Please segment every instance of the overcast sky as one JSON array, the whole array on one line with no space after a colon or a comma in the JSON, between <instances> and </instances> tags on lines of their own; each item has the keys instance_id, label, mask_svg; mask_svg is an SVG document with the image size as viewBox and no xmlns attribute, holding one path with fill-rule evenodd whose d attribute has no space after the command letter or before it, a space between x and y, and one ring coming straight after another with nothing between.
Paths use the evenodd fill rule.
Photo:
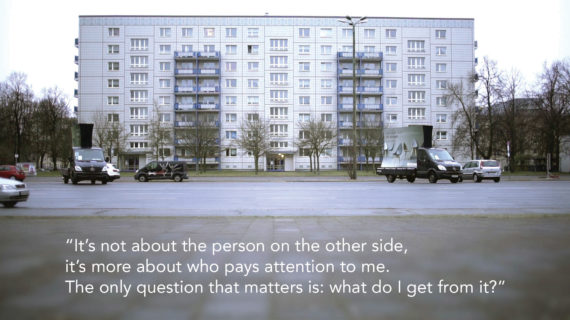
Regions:
<instances>
[{"instance_id":1,"label":"overcast sky","mask_svg":"<svg viewBox=\"0 0 570 320\"><path fill-rule=\"evenodd\" d=\"M325 15L342 16L346 15L388 17L475 18L475 38L480 45L475 54L481 59L485 56L497 61L500 68L506 70L517 67L528 82L533 83L545 62L570 57L570 1L556 0L528 1L524 0L514 1L486 0L469 1L449 0L428 1L424 0L395 1L374 0L370 1L348 0L263 0L247 1L225 0L154 0L150 1L104 0L93 1L71 0L0 0L0 81L4 81L9 74L15 71L26 73L35 92L39 95L43 88L58 86L71 98L77 85L72 76L77 69L73 57L79 53L73 43L78 34L78 15L265 15Z\"/></svg>"}]
</instances>

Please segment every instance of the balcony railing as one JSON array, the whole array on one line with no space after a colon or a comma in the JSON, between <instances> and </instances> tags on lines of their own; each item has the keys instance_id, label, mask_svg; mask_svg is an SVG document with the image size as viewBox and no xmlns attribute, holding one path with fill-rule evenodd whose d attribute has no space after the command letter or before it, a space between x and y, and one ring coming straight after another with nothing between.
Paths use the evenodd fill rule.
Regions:
<instances>
[{"instance_id":1,"label":"balcony railing","mask_svg":"<svg viewBox=\"0 0 570 320\"><path fill-rule=\"evenodd\" d=\"M196 105L197 109L202 110L218 110L220 109L220 105L216 103L199 103Z\"/></svg>"},{"instance_id":2,"label":"balcony railing","mask_svg":"<svg viewBox=\"0 0 570 320\"><path fill-rule=\"evenodd\" d=\"M383 69L357 69L356 71L356 75L359 76L365 76L363 77L369 76L378 77L383 75ZM353 72L352 68L339 68L338 71L339 75L343 77L352 77L353 73Z\"/></svg>"},{"instance_id":3,"label":"balcony railing","mask_svg":"<svg viewBox=\"0 0 570 320\"><path fill-rule=\"evenodd\" d=\"M187 75L193 75L197 73L197 70L195 69L177 69L179 68L175 69L175 75L182 75L180 76Z\"/></svg>"},{"instance_id":4,"label":"balcony railing","mask_svg":"<svg viewBox=\"0 0 570 320\"><path fill-rule=\"evenodd\" d=\"M198 92L201 93L215 93L220 92L220 87L216 85L201 85L203 86L198 86Z\"/></svg>"},{"instance_id":5,"label":"balcony railing","mask_svg":"<svg viewBox=\"0 0 570 320\"><path fill-rule=\"evenodd\" d=\"M179 111L185 111L192 110L196 109L196 104L185 104L175 103L174 108Z\"/></svg>"},{"instance_id":6,"label":"balcony railing","mask_svg":"<svg viewBox=\"0 0 570 320\"><path fill-rule=\"evenodd\" d=\"M193 93L197 92L197 87L195 86L183 86L185 87L179 86L175 86L174 91L176 93Z\"/></svg>"},{"instance_id":7,"label":"balcony railing","mask_svg":"<svg viewBox=\"0 0 570 320\"><path fill-rule=\"evenodd\" d=\"M189 52L175 51L174 54L175 58L184 59L193 58L197 58L198 56L198 52Z\"/></svg>"},{"instance_id":8,"label":"balcony railing","mask_svg":"<svg viewBox=\"0 0 570 320\"><path fill-rule=\"evenodd\" d=\"M355 58L358 59L382 59L384 53L380 52L356 52L355 54ZM353 52L337 52L338 58L348 59L352 59L353 57Z\"/></svg>"},{"instance_id":9,"label":"balcony railing","mask_svg":"<svg viewBox=\"0 0 570 320\"><path fill-rule=\"evenodd\" d=\"M353 126L353 125L352 121L339 121L339 128L352 128ZM360 127L360 121L357 121L356 123L357 127Z\"/></svg>"},{"instance_id":10,"label":"balcony railing","mask_svg":"<svg viewBox=\"0 0 570 320\"><path fill-rule=\"evenodd\" d=\"M198 52L198 57L201 58L218 58L220 57L220 53L218 52Z\"/></svg>"},{"instance_id":11,"label":"balcony railing","mask_svg":"<svg viewBox=\"0 0 570 320\"><path fill-rule=\"evenodd\" d=\"M374 110L379 111L383 110L383 104L358 104L358 109L361 110Z\"/></svg>"},{"instance_id":12,"label":"balcony railing","mask_svg":"<svg viewBox=\"0 0 570 320\"><path fill-rule=\"evenodd\" d=\"M77 56L74 57L75 64L78 64L79 62L79 57Z\"/></svg>"},{"instance_id":13,"label":"balcony railing","mask_svg":"<svg viewBox=\"0 0 570 320\"><path fill-rule=\"evenodd\" d=\"M220 73L220 69L218 68L208 68L200 69L200 67L197 71L198 74L201 75L219 75Z\"/></svg>"},{"instance_id":14,"label":"balcony railing","mask_svg":"<svg viewBox=\"0 0 570 320\"><path fill-rule=\"evenodd\" d=\"M79 39L77 38L75 38L75 47L78 48L79 48Z\"/></svg>"}]
</instances>

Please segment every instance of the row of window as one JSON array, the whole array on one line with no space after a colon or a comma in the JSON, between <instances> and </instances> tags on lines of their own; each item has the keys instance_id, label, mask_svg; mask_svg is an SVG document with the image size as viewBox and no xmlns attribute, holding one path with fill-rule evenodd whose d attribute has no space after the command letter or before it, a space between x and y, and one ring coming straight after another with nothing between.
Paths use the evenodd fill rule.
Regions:
<instances>
[{"instance_id":1,"label":"row of window","mask_svg":"<svg viewBox=\"0 0 570 320\"><path fill-rule=\"evenodd\" d=\"M324 38L329 38L333 37L333 28L324 27L319 29L319 37ZM363 33L363 37L366 39L375 39L377 29L371 28L364 28ZM159 29L159 36L162 38L168 38L172 36L172 28L168 27L163 27ZM225 38L237 38L237 28L233 27L225 27ZM203 37L208 38L212 38L216 36L215 28L211 27L205 27L203 30ZM187 38L192 38L194 35L194 28L190 27L181 28L182 37ZM259 37L259 28L250 27L246 29L248 38L255 38ZM302 27L298 29L298 36L301 38L307 38L311 36L311 29ZM435 29L435 39L447 39L447 30L443 29ZM389 39L393 39L397 37L397 29L388 28L390 29L385 29L385 38ZM348 39L353 37L353 28L343 28L341 32L341 36ZM112 27L107 29L109 37L116 37L120 36L120 28Z\"/></svg>"}]
</instances>

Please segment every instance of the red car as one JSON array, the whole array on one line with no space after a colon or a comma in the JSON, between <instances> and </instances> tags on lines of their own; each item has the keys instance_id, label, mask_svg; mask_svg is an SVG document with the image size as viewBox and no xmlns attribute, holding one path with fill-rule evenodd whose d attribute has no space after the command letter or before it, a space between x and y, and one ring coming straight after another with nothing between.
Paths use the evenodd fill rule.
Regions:
<instances>
[{"instance_id":1,"label":"red car","mask_svg":"<svg viewBox=\"0 0 570 320\"><path fill-rule=\"evenodd\" d=\"M15 180L24 181L25 177L25 172L13 165L0 165L0 177L4 177L3 178Z\"/></svg>"}]
</instances>

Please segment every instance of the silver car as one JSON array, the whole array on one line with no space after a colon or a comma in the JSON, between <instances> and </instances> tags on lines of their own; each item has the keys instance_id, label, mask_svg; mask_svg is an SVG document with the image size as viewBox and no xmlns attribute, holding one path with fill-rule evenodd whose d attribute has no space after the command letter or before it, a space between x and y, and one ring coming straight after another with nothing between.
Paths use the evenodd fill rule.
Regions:
<instances>
[{"instance_id":1,"label":"silver car","mask_svg":"<svg viewBox=\"0 0 570 320\"><path fill-rule=\"evenodd\" d=\"M0 178L0 201L5 207L10 208L14 207L17 202L26 201L28 198L30 193L25 183L15 180Z\"/></svg>"},{"instance_id":2,"label":"silver car","mask_svg":"<svg viewBox=\"0 0 570 320\"><path fill-rule=\"evenodd\" d=\"M464 180L472 179L476 182L480 182L484 179L492 179L496 183L500 182L501 176L501 169L499 161L495 160L471 160L464 165L462 169L462 176Z\"/></svg>"}]
</instances>

